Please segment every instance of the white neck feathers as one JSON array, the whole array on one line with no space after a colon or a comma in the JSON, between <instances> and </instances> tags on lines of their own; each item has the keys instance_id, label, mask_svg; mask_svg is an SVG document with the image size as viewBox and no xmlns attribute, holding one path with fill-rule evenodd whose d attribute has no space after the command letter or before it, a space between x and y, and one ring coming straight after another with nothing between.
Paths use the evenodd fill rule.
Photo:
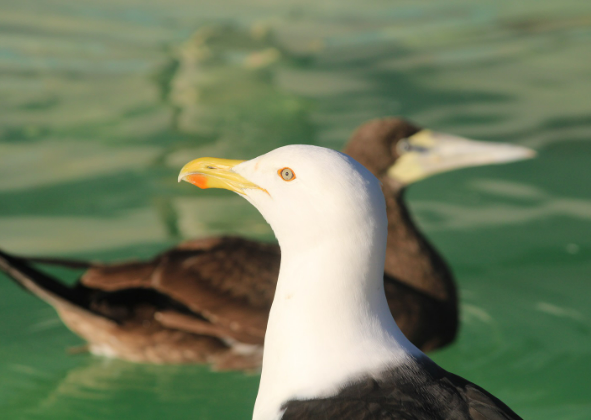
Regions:
<instances>
[{"instance_id":1,"label":"white neck feathers","mask_svg":"<svg viewBox=\"0 0 591 420\"><path fill-rule=\"evenodd\" d=\"M282 417L281 406L290 400L334 395L348 382L368 374L379 373L387 367L404 363L411 355L420 353L402 334L391 315L385 296L383 280L388 222L384 197L378 180L363 166L349 157L338 152L313 146L295 145L284 147L237 166L232 170L266 190L249 189L245 197L256 206L272 227L281 247L282 258L279 278L266 332L261 382L254 412L254 420L270 420ZM289 167L295 175L295 181L286 182L277 175L278 168Z\"/></svg>"},{"instance_id":2,"label":"white neck feathers","mask_svg":"<svg viewBox=\"0 0 591 420\"><path fill-rule=\"evenodd\" d=\"M350 226L339 234L315 243L303 243L278 236L283 253L280 274L266 333L262 375L254 413L254 420L268 420L280 418L282 404L290 400L329 396L336 393L340 387L360 376L402 363L408 356L419 352L402 334L393 319L386 301L383 280L387 227L362 225Z\"/></svg>"}]
</instances>

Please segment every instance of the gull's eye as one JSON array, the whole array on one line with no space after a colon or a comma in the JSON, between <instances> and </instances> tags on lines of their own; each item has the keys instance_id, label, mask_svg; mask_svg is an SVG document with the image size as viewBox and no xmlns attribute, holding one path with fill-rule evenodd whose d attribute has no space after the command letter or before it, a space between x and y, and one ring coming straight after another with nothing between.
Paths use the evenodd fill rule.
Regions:
<instances>
[{"instance_id":1,"label":"gull's eye","mask_svg":"<svg viewBox=\"0 0 591 420\"><path fill-rule=\"evenodd\" d=\"M288 168L289 167L284 167L278 171L279 176L285 181L291 181L295 179L296 178L295 174L292 169Z\"/></svg>"}]
</instances>

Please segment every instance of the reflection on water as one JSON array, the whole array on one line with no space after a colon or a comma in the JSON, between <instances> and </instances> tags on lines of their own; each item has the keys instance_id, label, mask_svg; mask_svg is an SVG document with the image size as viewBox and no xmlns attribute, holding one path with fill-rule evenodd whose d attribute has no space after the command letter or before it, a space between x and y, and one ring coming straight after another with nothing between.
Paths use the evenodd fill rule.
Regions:
<instances>
[{"instance_id":1,"label":"reflection on water","mask_svg":"<svg viewBox=\"0 0 591 420\"><path fill-rule=\"evenodd\" d=\"M178 405L191 405L194 418L212 419L221 418L247 418L250 414L252 401L256 395L258 377L232 373L214 373L201 366L165 366L143 365L114 360L87 358L74 367L48 372L17 365L7 366L7 375L20 378L12 387L18 391L18 397L4 405L3 414L20 419L23 414L30 418L44 418L53 419L76 418L102 419L117 418L135 419L150 418L186 419L186 411L176 409Z\"/></svg>"},{"instance_id":2,"label":"reflection on water","mask_svg":"<svg viewBox=\"0 0 591 420\"><path fill-rule=\"evenodd\" d=\"M472 183L471 188L481 193L487 193L493 196L485 205L471 206L459 205L430 201L419 201L413 204L413 208L420 216L426 229L436 230L487 228L535 221L555 217L562 217L580 219L584 221L591 221L591 199L581 199L568 197L552 196L536 188L521 184L490 181L485 179Z\"/></svg>"},{"instance_id":3,"label":"reflection on water","mask_svg":"<svg viewBox=\"0 0 591 420\"><path fill-rule=\"evenodd\" d=\"M270 228L246 201L218 190L199 194L175 181L180 165L203 154L245 159L287 143L312 143L340 149L355 126L378 115L403 114L423 125L468 137L520 143L539 150L537 160L502 166L468 169L428 179L410 189L408 197L419 222L453 266L461 288L463 325L458 344L433 356L443 366L487 387L528 419L585 419L591 416L588 396L591 343L589 297L591 191L588 187L591 121L588 43L591 39L591 3L573 1L484 1L370 3L350 0L338 2L196 2L187 0L155 1L145 4L108 0L95 4L58 0L39 2L25 0L0 4L0 98L0 246L14 251L112 259L146 257L183 238L231 232L272 241ZM53 310L4 280L0 284L0 410L14 418L32 419L175 418L225 419L248 418L257 386L257 376L211 373L205 368L141 366L64 352L81 341L62 326Z\"/></svg>"},{"instance_id":4,"label":"reflection on water","mask_svg":"<svg viewBox=\"0 0 591 420\"><path fill-rule=\"evenodd\" d=\"M279 85L278 77L282 69L305 66L306 56L294 54L280 44L267 26L260 24L247 29L230 26L207 26L194 33L189 40L174 49L171 61L165 65L160 77L164 99L174 108L173 125L181 132L191 134L192 143L211 144L205 149L222 155L246 153L259 154L282 145L314 138L309 116L307 101L302 97L294 94Z\"/></svg>"}]
</instances>

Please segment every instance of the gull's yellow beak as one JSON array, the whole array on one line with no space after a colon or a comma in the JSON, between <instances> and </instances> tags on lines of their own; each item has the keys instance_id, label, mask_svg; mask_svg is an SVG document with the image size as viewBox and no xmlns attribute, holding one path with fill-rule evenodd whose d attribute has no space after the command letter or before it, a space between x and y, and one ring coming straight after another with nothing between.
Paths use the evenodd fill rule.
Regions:
<instances>
[{"instance_id":1,"label":"gull's yellow beak","mask_svg":"<svg viewBox=\"0 0 591 420\"><path fill-rule=\"evenodd\" d=\"M267 191L251 182L232 170L237 165L245 161L242 160L234 160L205 157L191 161L182 168L178 178L179 182L183 180L204 189L211 188L221 188L236 192L240 194L245 194L243 190L250 189L257 189Z\"/></svg>"}]
</instances>

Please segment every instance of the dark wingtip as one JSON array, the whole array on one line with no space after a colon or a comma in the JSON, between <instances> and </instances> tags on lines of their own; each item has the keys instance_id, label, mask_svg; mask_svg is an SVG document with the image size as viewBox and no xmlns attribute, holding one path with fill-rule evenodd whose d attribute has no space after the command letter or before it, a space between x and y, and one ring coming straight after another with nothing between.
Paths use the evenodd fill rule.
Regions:
<instances>
[{"instance_id":1,"label":"dark wingtip","mask_svg":"<svg viewBox=\"0 0 591 420\"><path fill-rule=\"evenodd\" d=\"M18 257L16 257L0 249L0 271L2 271L9 276L12 277L11 272L18 260Z\"/></svg>"},{"instance_id":2,"label":"dark wingtip","mask_svg":"<svg viewBox=\"0 0 591 420\"><path fill-rule=\"evenodd\" d=\"M0 272L4 272L7 276L23 289L56 308L60 306L67 305L72 308L83 311L91 315L103 318L119 324L119 321L106 315L97 312L89 308L85 298L78 290L63 283L59 280L47 274L33 266L33 263L45 263L51 265L55 265L66 266L72 268L84 268L90 265L87 263L56 259L26 258L12 255L0 249Z\"/></svg>"},{"instance_id":3,"label":"dark wingtip","mask_svg":"<svg viewBox=\"0 0 591 420\"><path fill-rule=\"evenodd\" d=\"M7 276L24 289L37 296L42 299L48 301L42 295L41 291L72 302L74 297L71 288L63 284L56 279L44 273L32 266L27 258L18 257L0 249L0 271L4 272Z\"/></svg>"}]
</instances>

